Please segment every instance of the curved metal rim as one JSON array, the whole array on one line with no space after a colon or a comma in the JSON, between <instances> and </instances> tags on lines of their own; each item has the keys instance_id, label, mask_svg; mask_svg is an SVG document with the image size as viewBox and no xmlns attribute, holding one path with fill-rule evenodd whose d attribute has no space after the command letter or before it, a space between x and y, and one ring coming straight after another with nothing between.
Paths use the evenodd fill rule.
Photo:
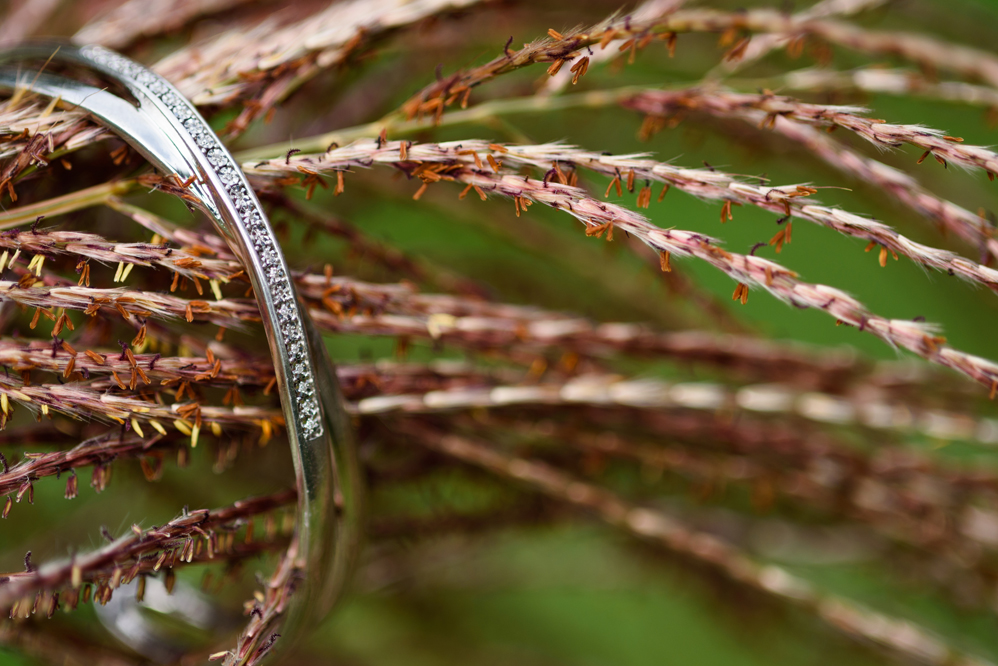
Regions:
<instances>
[{"instance_id":1,"label":"curved metal rim","mask_svg":"<svg viewBox=\"0 0 998 666\"><path fill-rule=\"evenodd\" d=\"M193 178L189 191L245 266L257 297L275 368L297 477L298 505L296 540L299 554L296 564L303 573L282 628L281 648L287 648L295 637L326 614L338 598L358 554L361 537L362 492L354 442L339 385L321 337L299 300L281 249L260 204L239 166L199 112L166 80L125 57L98 46L40 43L21 46L0 54L0 88L11 89L28 82L33 92L80 108L117 133L166 174L176 174L183 181ZM47 58L83 66L125 86L137 101L137 105L111 93L65 77L21 71L9 64Z\"/></svg>"}]
</instances>

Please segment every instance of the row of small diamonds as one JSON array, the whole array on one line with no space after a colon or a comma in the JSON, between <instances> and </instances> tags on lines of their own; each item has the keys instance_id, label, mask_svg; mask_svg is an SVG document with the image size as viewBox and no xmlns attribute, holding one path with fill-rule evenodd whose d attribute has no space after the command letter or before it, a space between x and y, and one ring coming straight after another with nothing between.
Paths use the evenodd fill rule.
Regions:
<instances>
[{"instance_id":1,"label":"row of small diamonds","mask_svg":"<svg viewBox=\"0 0 998 666\"><path fill-rule=\"evenodd\" d=\"M180 95L160 77L124 57L99 47L91 47L84 54L93 60L136 81L161 100L184 126L203 153L225 187L242 221L264 270L265 282L273 297L276 311L278 328L290 361L292 384L300 428L305 439L312 439L321 435L323 431L314 380L301 321L290 279L283 267L276 241L236 164L219 142L215 134Z\"/></svg>"}]
</instances>

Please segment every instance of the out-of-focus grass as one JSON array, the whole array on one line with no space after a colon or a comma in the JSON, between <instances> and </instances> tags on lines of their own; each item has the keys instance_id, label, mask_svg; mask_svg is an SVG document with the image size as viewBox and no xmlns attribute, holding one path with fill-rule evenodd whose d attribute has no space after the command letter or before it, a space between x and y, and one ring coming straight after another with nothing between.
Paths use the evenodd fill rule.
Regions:
<instances>
[{"instance_id":1,"label":"out-of-focus grass","mask_svg":"<svg viewBox=\"0 0 998 666\"><path fill-rule=\"evenodd\" d=\"M739 608L713 596L708 586L657 558L635 551L604 530L579 527L492 535L473 543L454 542L439 550L437 560L415 563L409 577L382 591L351 600L312 639L309 647L344 663L444 665L453 663L597 665L690 664L748 666L772 663L876 663L869 655L805 622L790 622L798 631L786 632L786 624L770 621L780 614L771 608Z\"/></svg>"}]
</instances>

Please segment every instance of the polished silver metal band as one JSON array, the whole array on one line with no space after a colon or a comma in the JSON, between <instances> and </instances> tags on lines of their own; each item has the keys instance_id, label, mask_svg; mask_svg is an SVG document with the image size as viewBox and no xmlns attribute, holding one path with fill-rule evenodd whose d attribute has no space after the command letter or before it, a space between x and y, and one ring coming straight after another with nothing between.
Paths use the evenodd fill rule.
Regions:
<instances>
[{"instance_id":1,"label":"polished silver metal band","mask_svg":"<svg viewBox=\"0 0 998 666\"><path fill-rule=\"evenodd\" d=\"M118 134L164 173L190 183L187 190L243 263L255 292L274 364L297 477L298 509L296 532L300 569L305 579L297 586L281 641L287 645L290 630L301 629L325 615L339 595L358 550L360 537L361 495L354 443L337 380L322 340L299 300L281 249L257 197L235 160L197 110L165 79L121 55L99 46L33 44L0 53L0 90L26 86L36 93L90 113L96 120ZM126 88L132 100L61 75L43 73L25 66L51 58L56 62L84 67Z\"/></svg>"}]
</instances>

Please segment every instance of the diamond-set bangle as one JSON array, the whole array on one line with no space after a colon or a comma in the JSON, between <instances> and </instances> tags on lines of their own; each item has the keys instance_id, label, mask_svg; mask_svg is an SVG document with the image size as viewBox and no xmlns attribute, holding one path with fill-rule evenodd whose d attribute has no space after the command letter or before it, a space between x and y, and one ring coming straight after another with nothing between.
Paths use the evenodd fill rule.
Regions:
<instances>
[{"instance_id":1,"label":"diamond-set bangle","mask_svg":"<svg viewBox=\"0 0 998 666\"><path fill-rule=\"evenodd\" d=\"M80 50L81 55L106 68L159 100L180 124L206 159L221 183L234 208L249 241L246 248L255 253L262 268L265 285L272 298L275 327L289 362L291 391L300 432L307 441L324 434L314 375L295 291L274 234L249 183L231 155L216 137L215 133L189 102L170 84L158 75L125 57L98 46L87 46Z\"/></svg>"},{"instance_id":2,"label":"diamond-set bangle","mask_svg":"<svg viewBox=\"0 0 998 666\"><path fill-rule=\"evenodd\" d=\"M287 264L268 220L244 173L208 124L178 90L156 74L118 54L98 46L80 46L58 42L36 42L0 50L0 92L16 93L21 90L88 113L92 120L122 138L165 175L177 177L186 189L186 198L203 210L232 250L242 260L255 293L276 372L294 468L298 502L293 543L289 547L300 582L282 614L280 649L285 649L326 614L339 599L356 562L363 532L363 486L356 453L356 444L334 368L308 312L299 301ZM179 649L172 636L156 632L156 623L139 612L128 615L131 629L114 635L138 652ZM103 89L74 77L75 71L52 72L63 64L95 72L111 86Z\"/></svg>"}]
</instances>

